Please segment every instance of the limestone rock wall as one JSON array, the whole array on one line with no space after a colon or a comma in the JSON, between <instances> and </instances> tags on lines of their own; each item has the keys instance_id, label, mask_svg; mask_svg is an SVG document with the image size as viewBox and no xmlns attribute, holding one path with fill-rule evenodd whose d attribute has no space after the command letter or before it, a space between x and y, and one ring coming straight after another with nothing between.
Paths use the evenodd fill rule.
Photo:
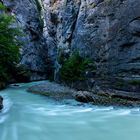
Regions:
<instances>
[{"instance_id":1,"label":"limestone rock wall","mask_svg":"<svg viewBox=\"0 0 140 140\"><path fill-rule=\"evenodd\" d=\"M86 0L82 0L80 10L74 35L72 43L72 48L79 48L84 56L91 56L95 61L98 67L98 71L99 75L115 76L131 78L140 78L140 21L140 1L136 0Z\"/></svg>"},{"instance_id":2,"label":"limestone rock wall","mask_svg":"<svg viewBox=\"0 0 140 140\"><path fill-rule=\"evenodd\" d=\"M50 9L46 13L47 17L50 13L50 17L45 21L49 22L52 18L53 20L50 25L53 26L49 31L51 34L53 30L56 37L54 41L58 50L63 47L66 52L70 52L76 49L80 50L82 56L86 57L88 56L92 58L96 62L97 68L97 74L100 76L106 77L110 76L115 77L113 76L128 78L140 78L140 17L140 1L136 0L75 0L68 0L62 1L58 0L52 1L50 0L50 6L48 3L46 9ZM54 38L54 35L51 36Z\"/></svg>"},{"instance_id":3,"label":"limestone rock wall","mask_svg":"<svg viewBox=\"0 0 140 140\"><path fill-rule=\"evenodd\" d=\"M91 57L97 66L97 75L103 77L118 77L140 79L140 0L39 0L17 0L3 0L5 4L9 6L12 11L16 15L20 25L23 29L27 36L24 39L26 43L22 50L22 56L21 63L28 65L31 70L37 72L43 73L50 69L55 69L56 73L59 66L60 66L57 61L58 56L61 51L66 54L72 53L71 52L76 49L79 50L82 56L87 57Z\"/></svg>"},{"instance_id":4,"label":"limestone rock wall","mask_svg":"<svg viewBox=\"0 0 140 140\"><path fill-rule=\"evenodd\" d=\"M21 64L24 64L32 71L31 80L37 80L44 79L46 78L47 64L47 56L48 50L47 45L45 39L43 35L43 31L44 23L42 15L42 7L40 2L36 0L11 0L3 0L3 2L8 8L9 13L14 14L16 17L17 21L17 25L23 32L23 37L20 38L20 40L22 40L24 45L23 46L21 49L21 55L22 53L21 60Z\"/></svg>"}]
</instances>

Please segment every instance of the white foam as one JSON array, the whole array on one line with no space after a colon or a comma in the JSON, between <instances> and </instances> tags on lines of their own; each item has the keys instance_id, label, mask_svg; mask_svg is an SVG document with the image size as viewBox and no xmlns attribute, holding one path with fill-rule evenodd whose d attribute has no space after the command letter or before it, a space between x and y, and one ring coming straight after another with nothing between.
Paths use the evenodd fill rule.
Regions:
<instances>
[{"instance_id":1,"label":"white foam","mask_svg":"<svg viewBox=\"0 0 140 140\"><path fill-rule=\"evenodd\" d=\"M92 108L88 108L86 109L80 109L75 111L75 113L78 112L76 113L81 113L84 112L82 113L86 112L90 112L94 109Z\"/></svg>"},{"instance_id":2,"label":"white foam","mask_svg":"<svg viewBox=\"0 0 140 140\"><path fill-rule=\"evenodd\" d=\"M0 124L4 123L5 121L8 117L8 115L3 115L5 116L0 116Z\"/></svg>"},{"instance_id":3,"label":"white foam","mask_svg":"<svg viewBox=\"0 0 140 140\"><path fill-rule=\"evenodd\" d=\"M97 108L93 110L95 111L109 111L113 110L113 107L106 107L104 108Z\"/></svg>"}]
</instances>

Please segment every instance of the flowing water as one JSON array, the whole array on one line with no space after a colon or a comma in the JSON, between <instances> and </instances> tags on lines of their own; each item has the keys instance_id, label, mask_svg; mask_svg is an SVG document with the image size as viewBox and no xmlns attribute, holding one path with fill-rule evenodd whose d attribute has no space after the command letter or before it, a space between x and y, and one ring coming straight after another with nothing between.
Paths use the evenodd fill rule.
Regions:
<instances>
[{"instance_id":1,"label":"flowing water","mask_svg":"<svg viewBox=\"0 0 140 140\"><path fill-rule=\"evenodd\" d=\"M131 109L107 107L103 107L93 106L85 104L81 104L71 100L63 101L60 102L49 99L44 96L27 93L26 90L29 86L36 84L37 83L31 83L27 84L22 84L18 87L10 86L5 90L1 91L0 93L4 98L4 108L0 114L0 140L140 140L140 109L138 108Z\"/></svg>"}]
</instances>

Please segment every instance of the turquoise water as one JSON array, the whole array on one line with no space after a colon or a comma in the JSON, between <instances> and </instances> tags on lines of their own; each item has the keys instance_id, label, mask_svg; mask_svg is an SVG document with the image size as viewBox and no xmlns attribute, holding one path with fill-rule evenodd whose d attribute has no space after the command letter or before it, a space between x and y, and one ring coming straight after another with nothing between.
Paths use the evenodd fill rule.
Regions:
<instances>
[{"instance_id":1,"label":"turquoise water","mask_svg":"<svg viewBox=\"0 0 140 140\"><path fill-rule=\"evenodd\" d=\"M20 87L9 86L6 90L1 91L0 93L4 98L4 108L0 114L0 140L140 140L140 112L139 108L129 109L123 109L119 108L119 109L111 107L103 107L93 106L81 104L71 100L58 102L47 98L48 97L32 94L25 91L30 86L37 83L30 83L28 84L20 84Z\"/></svg>"}]
</instances>

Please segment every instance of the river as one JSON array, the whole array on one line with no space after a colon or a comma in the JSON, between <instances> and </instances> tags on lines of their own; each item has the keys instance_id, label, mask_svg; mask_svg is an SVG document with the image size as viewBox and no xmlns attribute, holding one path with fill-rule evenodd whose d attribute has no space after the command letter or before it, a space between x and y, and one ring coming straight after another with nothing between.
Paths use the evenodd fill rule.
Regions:
<instances>
[{"instance_id":1,"label":"river","mask_svg":"<svg viewBox=\"0 0 140 140\"><path fill-rule=\"evenodd\" d=\"M72 100L57 101L47 98L47 97L26 92L26 89L30 86L41 82L33 82L35 83L22 84L18 87L11 85L6 89L0 92L4 99L4 108L0 114L0 140L140 140L140 109L138 108L128 109L130 108L101 107L86 104L82 104Z\"/></svg>"}]
</instances>

